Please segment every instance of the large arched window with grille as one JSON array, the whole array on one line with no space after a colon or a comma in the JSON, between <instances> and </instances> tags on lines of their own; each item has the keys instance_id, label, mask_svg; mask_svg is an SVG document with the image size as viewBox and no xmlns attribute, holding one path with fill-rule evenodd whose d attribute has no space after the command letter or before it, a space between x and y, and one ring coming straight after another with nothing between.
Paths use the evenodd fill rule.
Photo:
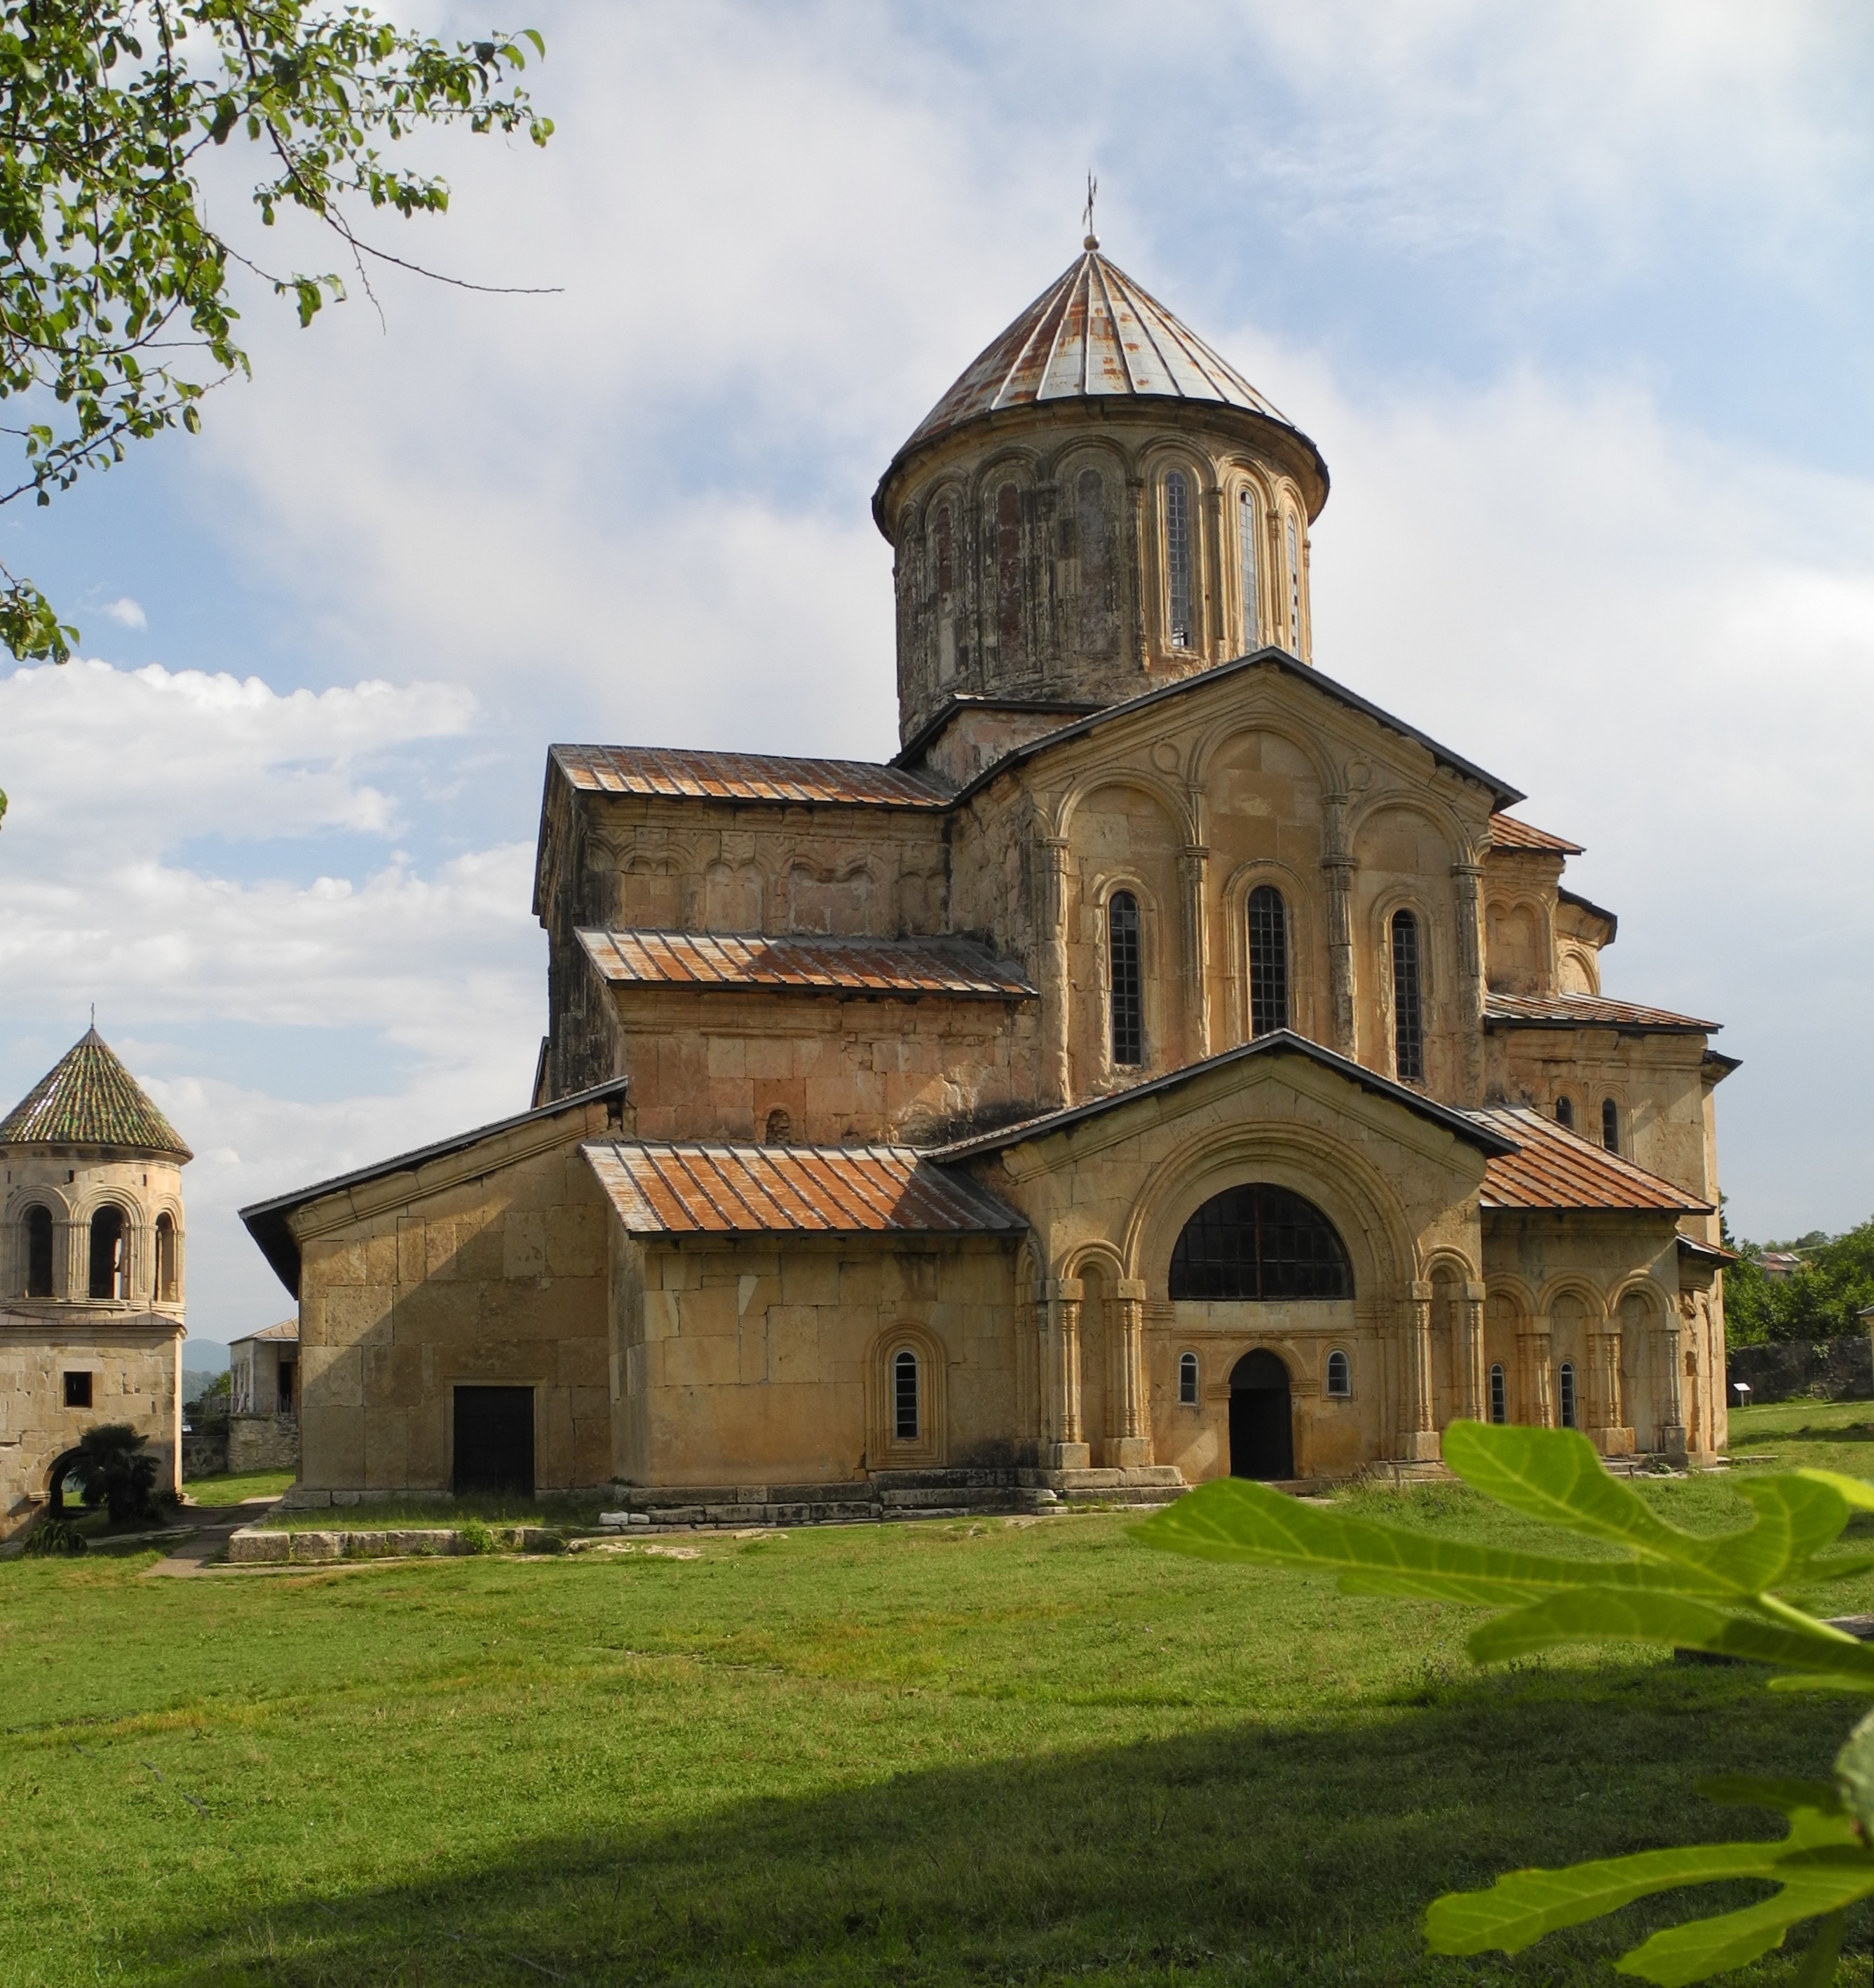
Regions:
<instances>
[{"instance_id":1,"label":"large arched window with grille","mask_svg":"<svg viewBox=\"0 0 1874 1988\"><path fill-rule=\"evenodd\" d=\"M125 1283L127 1240L123 1211L116 1205L100 1206L92 1219L89 1230L89 1295L93 1300L120 1300L127 1295Z\"/></svg>"},{"instance_id":2,"label":"large arched window with grille","mask_svg":"<svg viewBox=\"0 0 1874 1988\"><path fill-rule=\"evenodd\" d=\"M1136 897L1128 891L1114 891L1107 905L1109 989L1111 1060L1115 1066L1132 1067L1143 1063L1143 989L1140 909Z\"/></svg>"},{"instance_id":3,"label":"large arched window with grille","mask_svg":"<svg viewBox=\"0 0 1874 1988\"><path fill-rule=\"evenodd\" d=\"M1190 482L1183 472L1173 470L1164 480L1164 506L1167 590L1167 637L1172 647L1188 649L1194 647L1194 553Z\"/></svg>"},{"instance_id":4,"label":"large arched window with grille","mask_svg":"<svg viewBox=\"0 0 1874 1988\"><path fill-rule=\"evenodd\" d=\"M49 1299L53 1296L53 1246L54 1226L51 1211L42 1205L35 1204L25 1211L25 1296Z\"/></svg>"},{"instance_id":5,"label":"large arched window with grille","mask_svg":"<svg viewBox=\"0 0 1874 1988\"><path fill-rule=\"evenodd\" d=\"M1246 654L1260 646L1260 596L1256 504L1253 493L1246 488L1238 494L1238 542L1242 647Z\"/></svg>"},{"instance_id":6,"label":"large arched window with grille","mask_svg":"<svg viewBox=\"0 0 1874 1988\"><path fill-rule=\"evenodd\" d=\"M1251 1183L1229 1188L1204 1203L1187 1221L1173 1248L1169 1277L1169 1294L1173 1300L1271 1301L1280 1300L1346 1299L1354 1296L1353 1276L1345 1246L1332 1222L1318 1207L1297 1193L1272 1184Z\"/></svg>"},{"instance_id":7,"label":"large arched window with grille","mask_svg":"<svg viewBox=\"0 0 1874 1988\"><path fill-rule=\"evenodd\" d=\"M1285 901L1278 890L1265 884L1251 891L1248 902L1251 1031L1253 1036L1288 1027L1289 1023L1288 921Z\"/></svg>"},{"instance_id":8,"label":"large arched window with grille","mask_svg":"<svg viewBox=\"0 0 1874 1988\"><path fill-rule=\"evenodd\" d=\"M1414 912L1403 908L1394 914L1390 924L1395 1040L1395 1073L1402 1081L1421 1082L1424 1077L1423 971L1420 924Z\"/></svg>"}]
</instances>

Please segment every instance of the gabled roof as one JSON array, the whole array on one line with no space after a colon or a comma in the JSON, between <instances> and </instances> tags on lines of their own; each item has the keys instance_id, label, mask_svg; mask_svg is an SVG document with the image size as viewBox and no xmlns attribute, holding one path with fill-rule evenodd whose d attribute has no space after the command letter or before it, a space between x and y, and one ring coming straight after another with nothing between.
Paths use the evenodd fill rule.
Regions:
<instances>
[{"instance_id":1,"label":"gabled roof","mask_svg":"<svg viewBox=\"0 0 1874 1988\"><path fill-rule=\"evenodd\" d=\"M667 748L560 744L549 748L549 761L577 790L666 800L687 800L771 805L832 805L939 810L948 805L952 791L934 776L879 762Z\"/></svg>"},{"instance_id":2,"label":"gabled roof","mask_svg":"<svg viewBox=\"0 0 1874 1988\"><path fill-rule=\"evenodd\" d=\"M1721 1024L1595 996L1568 993L1529 997L1493 992L1486 996L1484 1014L1485 1028L1541 1028L1612 1027L1626 1033L1712 1033L1720 1030Z\"/></svg>"},{"instance_id":3,"label":"gabled roof","mask_svg":"<svg viewBox=\"0 0 1874 1988\"><path fill-rule=\"evenodd\" d=\"M1469 1114L1473 1119L1514 1141L1518 1150L1490 1160L1479 1199L1485 1209L1594 1212L1653 1212L1673 1214L1710 1213L1712 1207L1689 1192L1582 1138L1538 1112L1526 1107L1494 1107Z\"/></svg>"},{"instance_id":4,"label":"gabled roof","mask_svg":"<svg viewBox=\"0 0 1874 1988\"><path fill-rule=\"evenodd\" d=\"M1608 928L1608 935L1603 944L1611 945L1617 937L1619 921L1617 914L1564 886L1558 886L1557 894L1559 903L1578 909L1604 921Z\"/></svg>"},{"instance_id":5,"label":"gabled roof","mask_svg":"<svg viewBox=\"0 0 1874 1988\"><path fill-rule=\"evenodd\" d=\"M120 1148L187 1161L193 1157L190 1149L93 1026L0 1124L0 1144Z\"/></svg>"},{"instance_id":6,"label":"gabled roof","mask_svg":"<svg viewBox=\"0 0 1874 1988\"><path fill-rule=\"evenodd\" d=\"M636 929L581 930L577 935L588 957L609 984L731 990L758 989L815 994L838 992L897 997L941 995L971 998L1032 999L1036 990L1018 969L998 963L986 948L965 941L933 938L910 940L691 933Z\"/></svg>"},{"instance_id":7,"label":"gabled roof","mask_svg":"<svg viewBox=\"0 0 1874 1988\"><path fill-rule=\"evenodd\" d=\"M296 1317L280 1321L229 1341L230 1350L242 1344L259 1343L297 1343L300 1337L299 1322Z\"/></svg>"},{"instance_id":8,"label":"gabled roof","mask_svg":"<svg viewBox=\"0 0 1874 1988\"><path fill-rule=\"evenodd\" d=\"M1395 1103L1488 1154L1512 1151L1515 1143L1470 1114L1437 1103L1419 1092L1316 1044L1288 1030L1267 1033L1227 1051L1076 1106L1067 1107L927 1151L925 1157L944 1164L989 1154L1056 1134L1081 1122L1190 1083L1211 1073L1258 1057L1296 1055L1332 1071L1371 1094Z\"/></svg>"},{"instance_id":9,"label":"gabled roof","mask_svg":"<svg viewBox=\"0 0 1874 1988\"><path fill-rule=\"evenodd\" d=\"M627 1232L634 1235L776 1233L1019 1233L1027 1221L964 1174L949 1172L908 1147L774 1146L709 1142L679 1144L595 1140L580 1148Z\"/></svg>"},{"instance_id":10,"label":"gabled roof","mask_svg":"<svg viewBox=\"0 0 1874 1988\"><path fill-rule=\"evenodd\" d=\"M298 1244L289 1223L292 1214L324 1198L455 1155L492 1138L604 1100L623 1097L628 1088L628 1078L615 1078L515 1115L241 1209L238 1216L289 1291L298 1297L300 1259Z\"/></svg>"},{"instance_id":11,"label":"gabled roof","mask_svg":"<svg viewBox=\"0 0 1874 1988\"><path fill-rule=\"evenodd\" d=\"M1583 847L1499 812L1491 816L1490 826L1493 847L1507 850L1545 852L1568 855L1585 854Z\"/></svg>"}]
</instances>

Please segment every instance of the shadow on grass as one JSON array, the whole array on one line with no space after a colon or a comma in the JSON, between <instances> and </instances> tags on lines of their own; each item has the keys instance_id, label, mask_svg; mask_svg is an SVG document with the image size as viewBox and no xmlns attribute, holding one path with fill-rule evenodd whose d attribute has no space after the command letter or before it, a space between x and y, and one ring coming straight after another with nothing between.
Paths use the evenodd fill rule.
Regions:
<instances>
[{"instance_id":1,"label":"shadow on grass","mask_svg":"<svg viewBox=\"0 0 1874 1988\"><path fill-rule=\"evenodd\" d=\"M1779 1834L1775 1819L1697 1800L1693 1780L1727 1766L1781 1773L1824 1773L1851 1716L1842 1705L1740 1691L1741 1676L1656 1668L1582 1674L1541 1671L1427 1688L1424 1703L1342 1713L1315 1726L1245 1724L1113 1748L925 1771L801 1799L754 1800L679 1827L632 1827L630 1788L618 1789L619 1827L606 1837L519 1836L499 1858L430 1865L405 1882L317 1898L261 1887L241 1919L150 1942L145 1979L204 1984L640 1983L1224 1983L1282 1988L1390 1988L1428 1983L1607 1983L1610 1959L1674 1911L1655 1902L1602 1927L1550 1938L1521 1959L1439 1960L1425 1954L1418 1922L1428 1900L1525 1863L1553 1864L1694 1839ZM1701 1894L1703 1909L1724 1909L1754 1895L1736 1887ZM1727 1980L1782 1980L1784 1962ZM851 1772L863 1775L863 1729L853 1732Z\"/></svg>"}]
</instances>

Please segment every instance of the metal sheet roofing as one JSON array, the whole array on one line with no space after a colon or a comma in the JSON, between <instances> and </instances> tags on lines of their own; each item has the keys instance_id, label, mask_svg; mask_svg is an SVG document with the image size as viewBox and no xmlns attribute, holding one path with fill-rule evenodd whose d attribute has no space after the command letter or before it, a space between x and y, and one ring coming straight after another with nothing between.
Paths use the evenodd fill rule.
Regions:
<instances>
[{"instance_id":1,"label":"metal sheet roofing","mask_svg":"<svg viewBox=\"0 0 1874 1988\"><path fill-rule=\"evenodd\" d=\"M999 964L985 948L961 941L819 938L710 934L634 929L580 930L579 941L601 974L612 984L862 994L910 997L925 995L1032 999L1036 990L1017 968Z\"/></svg>"},{"instance_id":2,"label":"metal sheet roofing","mask_svg":"<svg viewBox=\"0 0 1874 1988\"><path fill-rule=\"evenodd\" d=\"M1598 1026L1651 1033L1716 1033L1721 1024L1599 996L1575 994L1526 997L1493 992L1486 997L1484 1015L1486 1026L1504 1026L1556 1028Z\"/></svg>"},{"instance_id":3,"label":"metal sheet roofing","mask_svg":"<svg viewBox=\"0 0 1874 1988\"><path fill-rule=\"evenodd\" d=\"M948 804L952 790L930 776L883 763L664 748L560 744L551 748L551 759L576 789L650 798L769 805L829 805L940 810Z\"/></svg>"},{"instance_id":4,"label":"metal sheet roofing","mask_svg":"<svg viewBox=\"0 0 1874 1988\"><path fill-rule=\"evenodd\" d=\"M0 1124L0 1145L73 1145L125 1148L187 1161L194 1157L184 1142L93 1026Z\"/></svg>"},{"instance_id":5,"label":"metal sheet roofing","mask_svg":"<svg viewBox=\"0 0 1874 1988\"><path fill-rule=\"evenodd\" d=\"M645 1234L1021 1232L1027 1226L1025 1219L965 1175L933 1164L912 1149L897 1147L765 1146L711 1143L667 1144L593 1140L581 1148L628 1233Z\"/></svg>"},{"instance_id":6,"label":"metal sheet roofing","mask_svg":"<svg viewBox=\"0 0 1874 1988\"><path fill-rule=\"evenodd\" d=\"M230 1347L252 1343L298 1342L300 1336L299 1323L296 1317L262 1328L252 1333L240 1336L229 1342Z\"/></svg>"},{"instance_id":7,"label":"metal sheet roofing","mask_svg":"<svg viewBox=\"0 0 1874 1988\"><path fill-rule=\"evenodd\" d=\"M1489 823L1492 845L1498 849L1552 853L1566 855L1585 854L1583 847L1504 813L1493 813Z\"/></svg>"},{"instance_id":8,"label":"metal sheet roofing","mask_svg":"<svg viewBox=\"0 0 1874 1988\"><path fill-rule=\"evenodd\" d=\"M1538 1111L1525 1107L1497 1107L1470 1113L1478 1123L1517 1143L1518 1151L1493 1157L1487 1164L1479 1201L1485 1209L1679 1213L1710 1213L1710 1205L1683 1188L1577 1135Z\"/></svg>"},{"instance_id":9,"label":"metal sheet roofing","mask_svg":"<svg viewBox=\"0 0 1874 1988\"><path fill-rule=\"evenodd\" d=\"M1213 403L1247 410L1292 430L1294 424L1163 305L1100 253L1091 235L1081 256L983 350L941 397L906 445L907 451L978 417L1012 407L1073 398L1163 397Z\"/></svg>"}]
</instances>

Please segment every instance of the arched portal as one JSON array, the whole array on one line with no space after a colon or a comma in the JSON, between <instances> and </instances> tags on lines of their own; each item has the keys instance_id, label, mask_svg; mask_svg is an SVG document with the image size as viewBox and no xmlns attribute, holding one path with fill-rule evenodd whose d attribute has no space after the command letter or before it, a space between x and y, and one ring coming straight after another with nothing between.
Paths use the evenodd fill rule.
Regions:
<instances>
[{"instance_id":1,"label":"arched portal","mask_svg":"<svg viewBox=\"0 0 1874 1988\"><path fill-rule=\"evenodd\" d=\"M47 1515L51 1517L60 1517L65 1513L64 1488L68 1479L80 1459L81 1451L73 1447L59 1456L50 1467L48 1476L48 1499Z\"/></svg>"},{"instance_id":2,"label":"arched portal","mask_svg":"<svg viewBox=\"0 0 1874 1988\"><path fill-rule=\"evenodd\" d=\"M1268 1481L1288 1480L1294 1476L1290 1376L1281 1357L1265 1348L1247 1354L1231 1372L1230 1469L1232 1476Z\"/></svg>"}]
</instances>

